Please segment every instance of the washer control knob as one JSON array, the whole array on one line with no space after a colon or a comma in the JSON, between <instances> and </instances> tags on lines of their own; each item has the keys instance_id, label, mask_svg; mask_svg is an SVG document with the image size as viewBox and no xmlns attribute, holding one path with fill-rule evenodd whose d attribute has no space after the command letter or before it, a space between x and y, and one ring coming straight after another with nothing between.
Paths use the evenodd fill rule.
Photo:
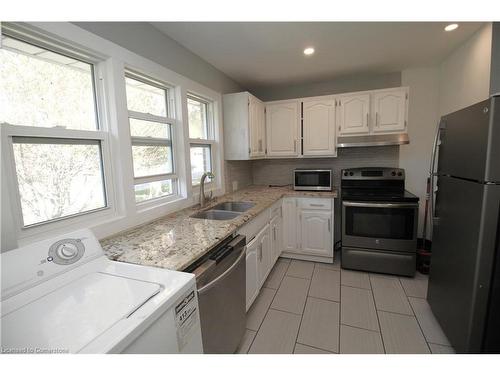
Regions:
<instances>
[{"instance_id":1,"label":"washer control knob","mask_svg":"<svg viewBox=\"0 0 500 375\"><path fill-rule=\"evenodd\" d=\"M66 243L59 246L57 250L57 254L62 258L66 259L70 259L77 255L78 254L78 250L74 245L70 243Z\"/></svg>"},{"instance_id":2,"label":"washer control knob","mask_svg":"<svg viewBox=\"0 0 500 375\"><path fill-rule=\"evenodd\" d=\"M56 242L50 246L47 260L59 265L69 265L74 263L81 259L84 255L85 249L84 245L80 239L68 238L67 239L63 239Z\"/></svg>"}]
</instances>

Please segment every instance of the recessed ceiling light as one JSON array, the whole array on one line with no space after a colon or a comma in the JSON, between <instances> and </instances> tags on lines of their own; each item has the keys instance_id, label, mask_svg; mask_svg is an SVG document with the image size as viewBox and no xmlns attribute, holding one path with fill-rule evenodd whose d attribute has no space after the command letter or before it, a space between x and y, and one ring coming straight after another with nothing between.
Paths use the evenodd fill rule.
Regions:
<instances>
[{"instance_id":1,"label":"recessed ceiling light","mask_svg":"<svg viewBox=\"0 0 500 375\"><path fill-rule=\"evenodd\" d=\"M304 49L303 53L308 56L314 54L315 50L313 47L308 47Z\"/></svg>"},{"instance_id":2,"label":"recessed ceiling light","mask_svg":"<svg viewBox=\"0 0 500 375\"><path fill-rule=\"evenodd\" d=\"M443 29L446 31L452 31L458 28L459 25L455 23L453 23L448 25Z\"/></svg>"}]
</instances>

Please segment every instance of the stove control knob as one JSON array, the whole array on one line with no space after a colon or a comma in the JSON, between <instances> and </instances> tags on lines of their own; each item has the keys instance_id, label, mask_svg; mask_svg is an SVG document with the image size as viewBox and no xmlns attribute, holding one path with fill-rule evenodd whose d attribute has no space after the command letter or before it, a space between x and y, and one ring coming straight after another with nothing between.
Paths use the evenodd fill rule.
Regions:
<instances>
[{"instance_id":1,"label":"stove control knob","mask_svg":"<svg viewBox=\"0 0 500 375\"><path fill-rule=\"evenodd\" d=\"M348 174L351 176L355 175L354 174L352 171Z\"/></svg>"},{"instance_id":2,"label":"stove control knob","mask_svg":"<svg viewBox=\"0 0 500 375\"><path fill-rule=\"evenodd\" d=\"M400 178L402 176L402 172L398 172L397 174Z\"/></svg>"},{"instance_id":3,"label":"stove control knob","mask_svg":"<svg viewBox=\"0 0 500 375\"><path fill-rule=\"evenodd\" d=\"M396 172L394 171L392 171L391 174L392 176L396 176Z\"/></svg>"},{"instance_id":4,"label":"stove control knob","mask_svg":"<svg viewBox=\"0 0 500 375\"><path fill-rule=\"evenodd\" d=\"M344 173L344 176L348 176L348 172L346 170Z\"/></svg>"}]
</instances>

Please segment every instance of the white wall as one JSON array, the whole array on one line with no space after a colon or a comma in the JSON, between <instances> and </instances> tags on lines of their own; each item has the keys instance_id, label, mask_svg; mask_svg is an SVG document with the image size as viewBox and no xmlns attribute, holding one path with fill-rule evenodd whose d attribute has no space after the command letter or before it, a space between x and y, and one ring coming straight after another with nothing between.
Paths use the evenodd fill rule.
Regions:
<instances>
[{"instance_id":1,"label":"white wall","mask_svg":"<svg viewBox=\"0 0 500 375\"><path fill-rule=\"evenodd\" d=\"M449 55L442 63L440 69L440 107L439 112L442 116L486 99L489 97L491 64L492 38L492 24L488 23L480 29L470 38L463 44Z\"/></svg>"},{"instance_id":2,"label":"white wall","mask_svg":"<svg viewBox=\"0 0 500 375\"><path fill-rule=\"evenodd\" d=\"M222 72L171 38L164 34L147 22L75 22L76 25L117 44L127 49L153 61L218 92L225 93L243 91L239 84Z\"/></svg>"},{"instance_id":3,"label":"white wall","mask_svg":"<svg viewBox=\"0 0 500 375\"><path fill-rule=\"evenodd\" d=\"M433 67L429 68L419 68L402 70L402 86L410 86L410 94L408 120L408 130L410 143L407 145L400 146L399 161L399 167L406 169L406 188L420 198L419 225L418 233L420 238L423 232L427 179L433 143L433 138L439 116L439 67Z\"/></svg>"}]
</instances>

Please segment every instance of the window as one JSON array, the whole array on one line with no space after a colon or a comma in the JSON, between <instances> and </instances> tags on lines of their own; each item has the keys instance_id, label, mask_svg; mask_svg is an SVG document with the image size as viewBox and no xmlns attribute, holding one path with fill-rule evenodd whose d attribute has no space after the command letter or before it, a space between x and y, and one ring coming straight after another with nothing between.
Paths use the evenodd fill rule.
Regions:
<instances>
[{"instance_id":1,"label":"window","mask_svg":"<svg viewBox=\"0 0 500 375\"><path fill-rule=\"evenodd\" d=\"M104 173L102 147L107 138L104 132L100 131L94 84L94 64L7 36L3 35L0 58L0 123L9 129L8 136L12 154L12 168L17 192L20 222L23 228L98 210L108 206Z\"/></svg>"},{"instance_id":2,"label":"window","mask_svg":"<svg viewBox=\"0 0 500 375\"><path fill-rule=\"evenodd\" d=\"M209 171L213 173L212 153L215 146L213 126L213 118L211 114L211 103L201 98L195 96L189 95L187 100L189 129L190 145L191 173L193 187L200 184L201 178L204 173Z\"/></svg>"},{"instance_id":3,"label":"window","mask_svg":"<svg viewBox=\"0 0 500 375\"><path fill-rule=\"evenodd\" d=\"M129 114L130 131L132 139L132 152L135 183L134 189L135 193L135 199L137 203L161 197L175 195L177 191L177 179L173 162L172 131L173 118L169 117L169 88L143 77L139 77L132 73L127 73L126 82L127 103Z\"/></svg>"},{"instance_id":4,"label":"window","mask_svg":"<svg viewBox=\"0 0 500 375\"><path fill-rule=\"evenodd\" d=\"M93 68L91 64L44 49L10 37L3 36L0 54L1 63L0 98L0 123L40 127L60 127L69 129L88 130L95 130L98 126L94 90Z\"/></svg>"}]
</instances>

